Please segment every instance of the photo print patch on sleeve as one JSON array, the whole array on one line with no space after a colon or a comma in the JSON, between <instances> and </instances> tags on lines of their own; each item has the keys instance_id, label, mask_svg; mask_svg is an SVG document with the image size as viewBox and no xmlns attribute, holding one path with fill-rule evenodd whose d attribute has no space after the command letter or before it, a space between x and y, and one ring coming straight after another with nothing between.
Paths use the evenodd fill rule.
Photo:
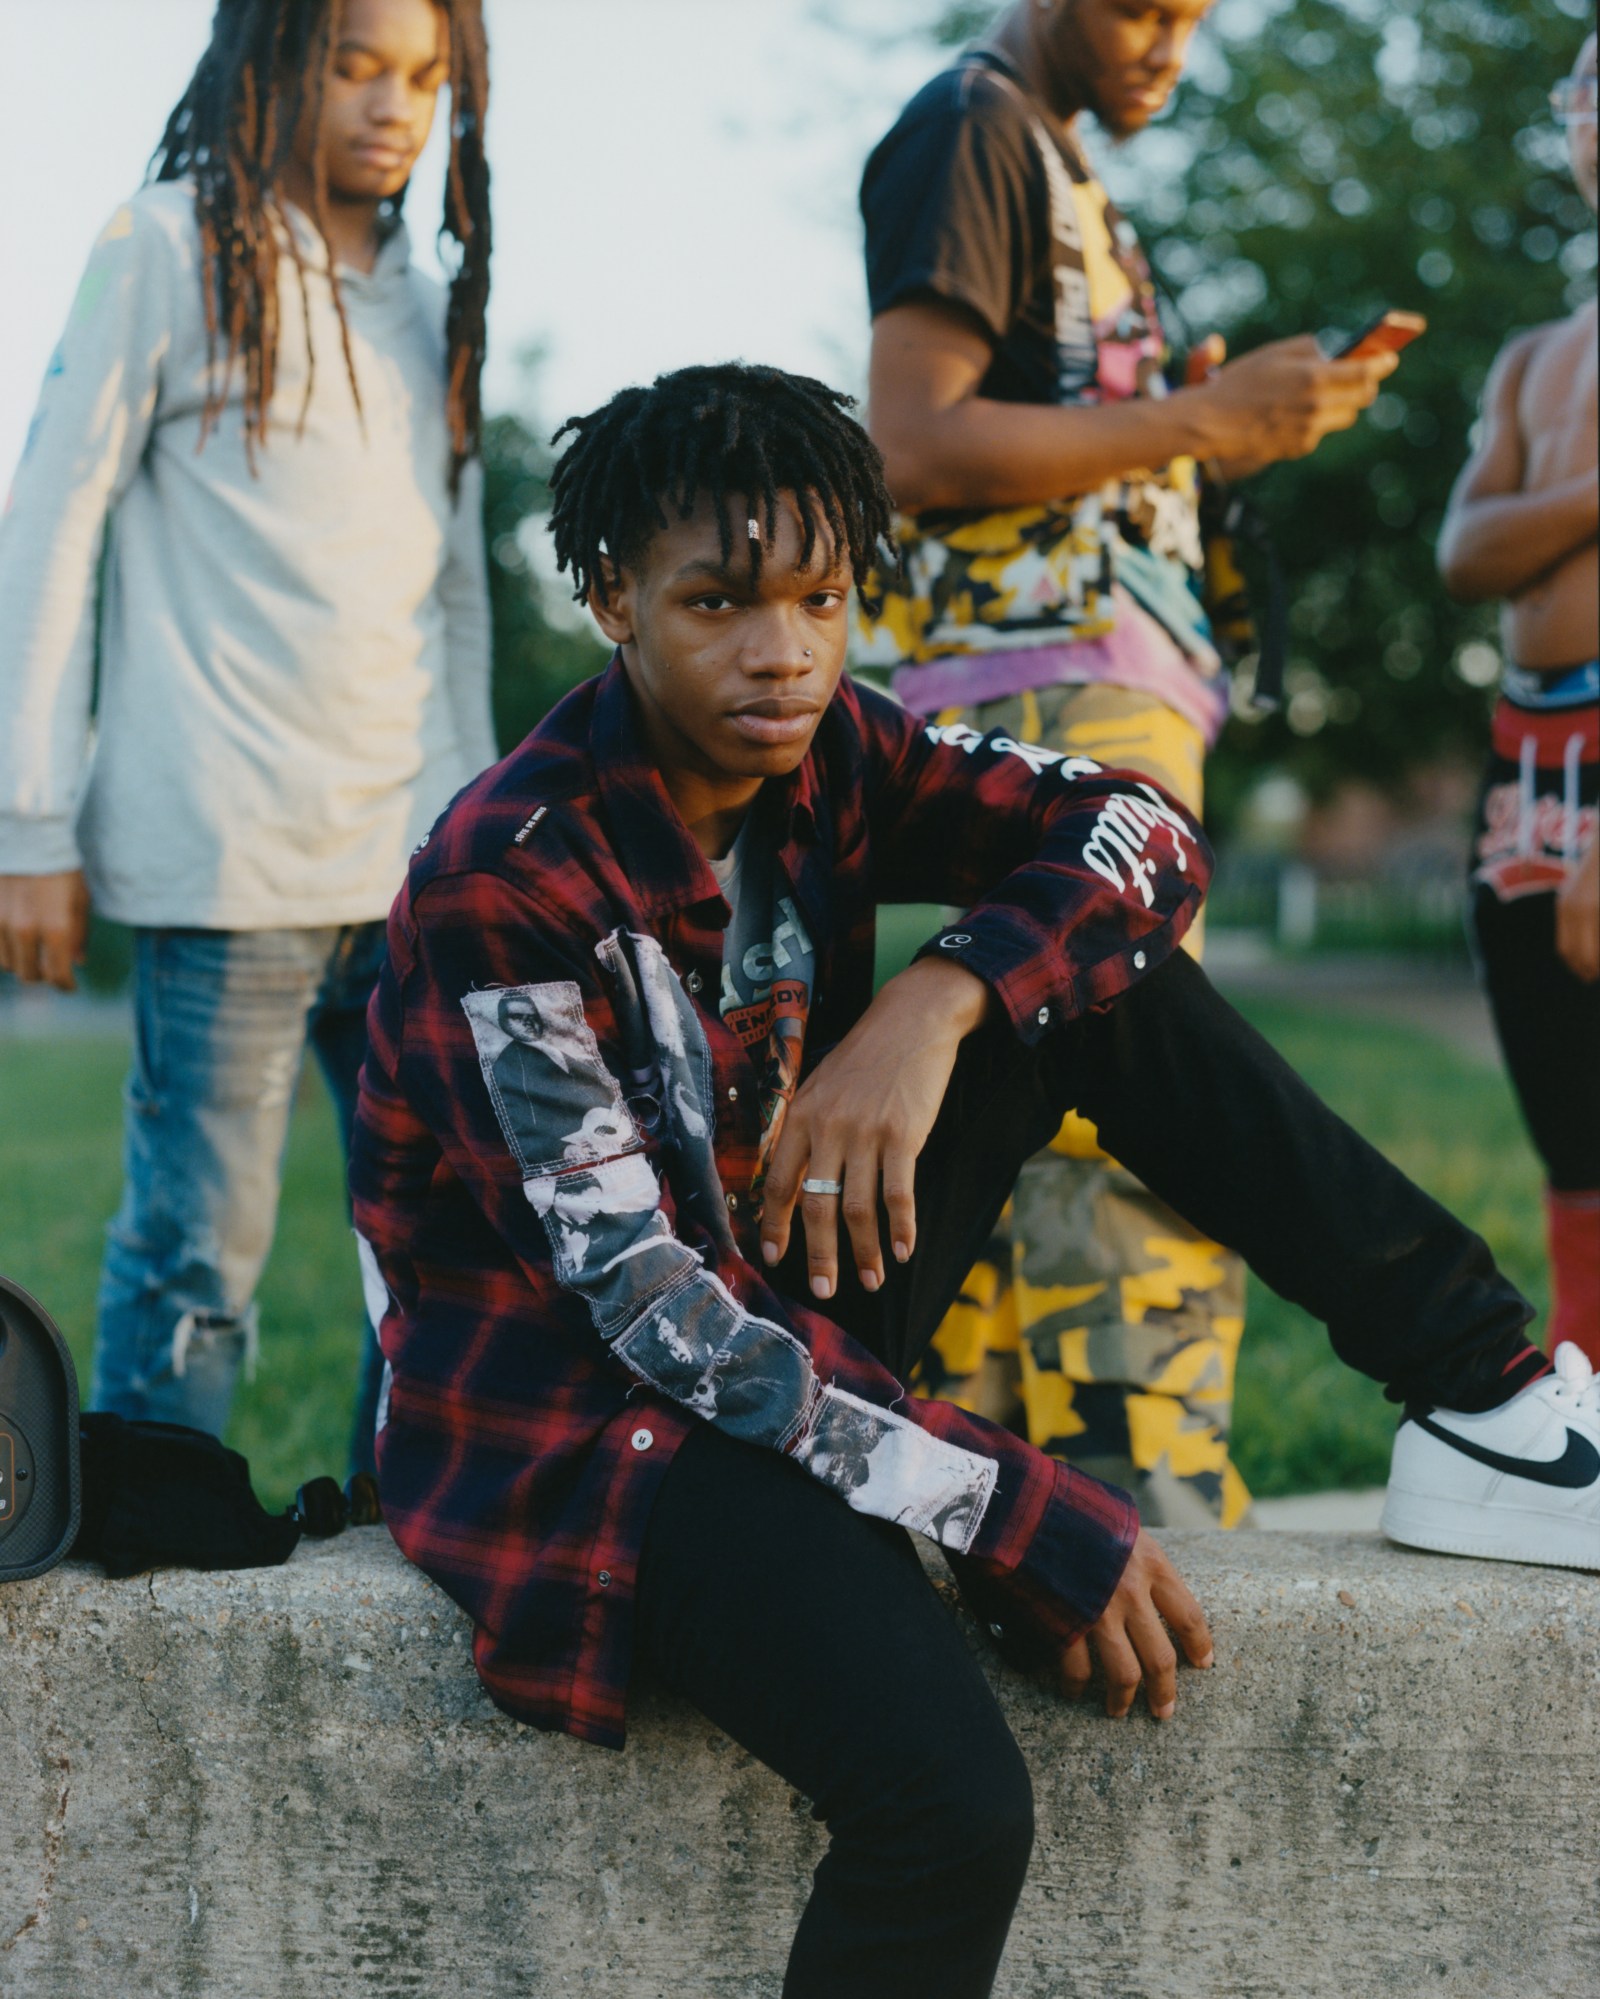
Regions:
<instances>
[{"instance_id":1,"label":"photo print patch on sleeve","mask_svg":"<svg viewBox=\"0 0 1600 1999\"><path fill-rule=\"evenodd\" d=\"M929 1432L896 1411L866 1402L835 1385L824 1386L808 1434L794 1454L811 1475L843 1496L852 1509L893 1521L960 1553L970 1551L999 1478L995 1463Z\"/></svg>"},{"instance_id":2,"label":"photo print patch on sleeve","mask_svg":"<svg viewBox=\"0 0 1600 1999\"><path fill-rule=\"evenodd\" d=\"M504 1138L525 1181L587 1162L598 1162L642 1150L642 1141L616 1081L603 1062L575 981L475 990L462 998L485 1080Z\"/></svg>"}]
</instances>

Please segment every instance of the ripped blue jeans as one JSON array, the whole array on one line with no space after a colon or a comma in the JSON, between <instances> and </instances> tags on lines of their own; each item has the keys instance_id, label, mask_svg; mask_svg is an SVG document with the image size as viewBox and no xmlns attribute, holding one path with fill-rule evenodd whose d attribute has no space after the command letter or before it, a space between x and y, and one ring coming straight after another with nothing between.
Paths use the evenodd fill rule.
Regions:
<instances>
[{"instance_id":1,"label":"ripped blue jeans","mask_svg":"<svg viewBox=\"0 0 1600 1999\"><path fill-rule=\"evenodd\" d=\"M346 1150L366 1043L365 1011L383 957L385 925L371 924L257 931L138 929L134 939L135 1047L125 1095L124 1192L108 1237L99 1295L90 1407L224 1433L238 1374L255 1355L255 1290L273 1238L290 1113L307 1045L314 1051L329 1087ZM367 1329L352 1447L352 1466L369 1470L381 1357ZM352 1361L358 1350L357 1328L351 1327Z\"/></svg>"}]
</instances>

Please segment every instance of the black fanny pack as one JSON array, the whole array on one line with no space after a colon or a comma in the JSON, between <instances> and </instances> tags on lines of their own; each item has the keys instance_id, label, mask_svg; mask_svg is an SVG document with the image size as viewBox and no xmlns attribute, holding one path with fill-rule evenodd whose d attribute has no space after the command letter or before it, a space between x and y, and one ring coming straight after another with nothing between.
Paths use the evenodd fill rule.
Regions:
<instances>
[{"instance_id":1,"label":"black fanny pack","mask_svg":"<svg viewBox=\"0 0 1600 1999\"><path fill-rule=\"evenodd\" d=\"M255 1497L246 1459L207 1433L182 1426L79 1411L76 1372L64 1339L41 1306L22 1289L0 1277L0 1583L40 1575L66 1556L100 1561L109 1577L122 1578L154 1568L239 1569L285 1562L303 1534L324 1535L381 1518L374 1481L361 1474L342 1491L331 1477L316 1478L299 1488L295 1505L282 1514L270 1514Z\"/></svg>"},{"instance_id":2,"label":"black fanny pack","mask_svg":"<svg viewBox=\"0 0 1600 1999\"><path fill-rule=\"evenodd\" d=\"M69 1551L78 1533L80 1514L79 1406L76 1374L66 1344L55 1325L30 1295L0 1276L0 1581L20 1580L47 1571Z\"/></svg>"}]
</instances>

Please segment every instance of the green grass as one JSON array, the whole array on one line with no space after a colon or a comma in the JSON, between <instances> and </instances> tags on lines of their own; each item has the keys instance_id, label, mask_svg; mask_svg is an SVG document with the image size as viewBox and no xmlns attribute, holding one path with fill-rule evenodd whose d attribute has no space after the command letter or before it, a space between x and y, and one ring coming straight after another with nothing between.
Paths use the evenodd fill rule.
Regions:
<instances>
[{"instance_id":1,"label":"green grass","mask_svg":"<svg viewBox=\"0 0 1600 1999\"><path fill-rule=\"evenodd\" d=\"M1257 1025L1339 1110L1423 1185L1485 1235L1509 1274L1543 1310L1546 1301L1536 1167L1503 1078L1423 1034L1276 1002L1245 1008ZM294 1112L277 1244L261 1290L262 1337L259 1375L239 1395L228 1439L249 1457L259 1492L270 1506L287 1503L297 1482L322 1470L343 1475L361 1310L359 1284L340 1194L340 1164L332 1120L320 1083L308 1077ZM102 1230L118 1198L119 1089L126 1056L114 1042L0 1042L0 1270L35 1293L62 1325L86 1383ZM1334 1361L1320 1328L1253 1281L1238 1393L1235 1449L1241 1472L1259 1496L1382 1482L1394 1415L1376 1387ZM906 945L928 935L928 914L906 917Z\"/></svg>"},{"instance_id":2,"label":"green grass","mask_svg":"<svg viewBox=\"0 0 1600 1999\"><path fill-rule=\"evenodd\" d=\"M1541 1175L1502 1072L1465 1058L1428 1034L1283 1003L1250 1002L1241 1009L1336 1109L1428 1191L1484 1236L1504 1270L1534 1303L1542 1319L1549 1302L1542 1242ZM1236 1400L1235 1457L1246 1482L1260 1496L1384 1482L1396 1413L1377 1387L1333 1359L1321 1327L1252 1279Z\"/></svg>"},{"instance_id":3,"label":"green grass","mask_svg":"<svg viewBox=\"0 0 1600 1999\"><path fill-rule=\"evenodd\" d=\"M248 1457L258 1493L270 1508L288 1504L298 1483L321 1472L345 1477L362 1314L360 1284L342 1196L343 1170L332 1113L319 1079L306 1075L292 1119L277 1242L261 1288L261 1354L256 1379L240 1388L227 1440ZM87 1393L97 1279L104 1227L116 1205L120 1183L120 1092L127 1052L119 1042L96 1040L0 1042L0 1272L33 1293L63 1328Z\"/></svg>"}]
</instances>

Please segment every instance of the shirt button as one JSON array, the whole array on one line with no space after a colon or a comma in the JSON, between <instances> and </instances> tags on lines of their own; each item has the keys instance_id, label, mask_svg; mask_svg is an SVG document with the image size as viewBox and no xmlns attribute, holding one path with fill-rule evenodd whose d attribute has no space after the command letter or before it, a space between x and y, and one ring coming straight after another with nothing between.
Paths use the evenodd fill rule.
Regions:
<instances>
[{"instance_id":1,"label":"shirt button","mask_svg":"<svg viewBox=\"0 0 1600 1999\"><path fill-rule=\"evenodd\" d=\"M596 1580L599 1587L603 1589L610 1586L612 1580L611 1571L603 1569L597 1573Z\"/></svg>"},{"instance_id":2,"label":"shirt button","mask_svg":"<svg viewBox=\"0 0 1600 1999\"><path fill-rule=\"evenodd\" d=\"M1133 959L1133 963L1136 969L1142 970L1145 966L1147 961L1145 953L1142 950L1135 953Z\"/></svg>"},{"instance_id":3,"label":"shirt button","mask_svg":"<svg viewBox=\"0 0 1600 1999\"><path fill-rule=\"evenodd\" d=\"M736 1084L728 1087L727 1095L729 1102L737 1102L739 1097L739 1091Z\"/></svg>"},{"instance_id":4,"label":"shirt button","mask_svg":"<svg viewBox=\"0 0 1600 1999\"><path fill-rule=\"evenodd\" d=\"M640 1428L633 1433L631 1439L632 1446L636 1452L645 1452L651 1448L654 1440L652 1431L647 1428Z\"/></svg>"},{"instance_id":5,"label":"shirt button","mask_svg":"<svg viewBox=\"0 0 1600 1999\"><path fill-rule=\"evenodd\" d=\"M684 981L686 991L691 995L697 995L701 992L703 985L702 976L696 971L690 971Z\"/></svg>"},{"instance_id":6,"label":"shirt button","mask_svg":"<svg viewBox=\"0 0 1600 1999\"><path fill-rule=\"evenodd\" d=\"M1048 1006L1044 1006L1039 1009L1037 1016L1037 1020L1040 1025L1044 1025L1048 1024L1050 1015Z\"/></svg>"},{"instance_id":7,"label":"shirt button","mask_svg":"<svg viewBox=\"0 0 1600 1999\"><path fill-rule=\"evenodd\" d=\"M736 1213L738 1209L738 1198L736 1194L731 1193L726 1196L726 1204L730 1212Z\"/></svg>"}]
</instances>

